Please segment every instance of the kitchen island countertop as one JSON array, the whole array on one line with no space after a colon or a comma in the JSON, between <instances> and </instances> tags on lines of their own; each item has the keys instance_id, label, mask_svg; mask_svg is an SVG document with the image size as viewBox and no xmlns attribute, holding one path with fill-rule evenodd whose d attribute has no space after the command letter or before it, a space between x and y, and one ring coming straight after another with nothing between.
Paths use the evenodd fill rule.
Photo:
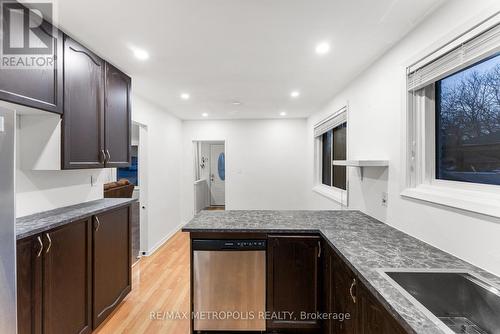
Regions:
<instances>
[{"instance_id":1,"label":"kitchen island countertop","mask_svg":"<svg viewBox=\"0 0 500 334\"><path fill-rule=\"evenodd\" d=\"M358 211L239 211L234 211L203 211L198 214L182 229L186 232L232 232L265 233L317 233L324 237L337 254L342 258L374 295L400 323L405 328L416 333L445 333L442 329L413 304L393 285L380 273L380 269L417 269L456 270L468 272L500 288L500 278L494 275L377 220Z\"/></svg>"}]
</instances>

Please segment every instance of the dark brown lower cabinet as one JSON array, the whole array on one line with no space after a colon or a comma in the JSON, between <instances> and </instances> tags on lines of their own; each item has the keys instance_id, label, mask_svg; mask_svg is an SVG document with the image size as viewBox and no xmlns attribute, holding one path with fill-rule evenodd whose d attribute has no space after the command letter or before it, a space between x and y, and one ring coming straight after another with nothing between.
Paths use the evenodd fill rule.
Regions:
<instances>
[{"instance_id":1,"label":"dark brown lower cabinet","mask_svg":"<svg viewBox=\"0 0 500 334\"><path fill-rule=\"evenodd\" d=\"M38 334L42 332L41 306L42 280L42 256L43 246L41 236L33 237L22 239L17 242L17 309L18 325L18 334Z\"/></svg>"},{"instance_id":2,"label":"dark brown lower cabinet","mask_svg":"<svg viewBox=\"0 0 500 334\"><path fill-rule=\"evenodd\" d=\"M327 246L323 245L323 271L322 286L323 290L322 297L322 308L325 313L330 315L334 314L334 295L335 291L333 285L333 267L334 269L333 260L333 251ZM323 321L323 328L322 333L327 334L334 334L334 321L336 320L329 316Z\"/></svg>"},{"instance_id":3,"label":"dark brown lower cabinet","mask_svg":"<svg viewBox=\"0 0 500 334\"><path fill-rule=\"evenodd\" d=\"M97 328L116 307L131 290L131 255L130 220L130 207L127 206L94 216L93 247L93 327Z\"/></svg>"},{"instance_id":4,"label":"dark brown lower cabinet","mask_svg":"<svg viewBox=\"0 0 500 334\"><path fill-rule=\"evenodd\" d=\"M333 322L333 332L337 334L351 334L356 333L356 329L358 314L357 304L359 301L357 297L357 291L358 283L356 277L339 257L333 255L333 312L342 316L343 320L337 320Z\"/></svg>"},{"instance_id":5,"label":"dark brown lower cabinet","mask_svg":"<svg viewBox=\"0 0 500 334\"><path fill-rule=\"evenodd\" d=\"M401 334L408 333L401 326L359 280L357 276L353 273L344 261L331 249L326 249L323 265L324 297L323 305L325 313L335 314L336 318L323 321L323 333L328 334Z\"/></svg>"},{"instance_id":6,"label":"dark brown lower cabinet","mask_svg":"<svg viewBox=\"0 0 500 334\"><path fill-rule=\"evenodd\" d=\"M91 333L91 265L90 218L78 221L33 237L19 240L17 244L17 255L18 333L44 333L48 334L57 333Z\"/></svg>"},{"instance_id":7,"label":"dark brown lower cabinet","mask_svg":"<svg viewBox=\"0 0 500 334\"><path fill-rule=\"evenodd\" d=\"M406 332L396 321L363 285L359 285L358 290L360 305L359 303L360 314L358 326L358 334L404 334Z\"/></svg>"},{"instance_id":8,"label":"dark brown lower cabinet","mask_svg":"<svg viewBox=\"0 0 500 334\"><path fill-rule=\"evenodd\" d=\"M109 315L131 289L130 224L130 206L125 206L98 215L70 223L43 233L17 241L17 290L18 334L88 334Z\"/></svg>"},{"instance_id":9,"label":"dark brown lower cabinet","mask_svg":"<svg viewBox=\"0 0 500 334\"><path fill-rule=\"evenodd\" d=\"M300 329L302 334L310 330L318 330L321 326L321 321L312 316L321 309L319 298L320 286L319 267L321 252L321 239L317 236L305 236L273 235L268 237L268 252L267 309L268 313L281 315L281 319L276 317L267 321L267 328L274 330Z\"/></svg>"},{"instance_id":10,"label":"dark brown lower cabinet","mask_svg":"<svg viewBox=\"0 0 500 334\"><path fill-rule=\"evenodd\" d=\"M92 332L91 325L91 247L90 218L80 221L71 223L57 229L44 233L46 241L43 270L43 333L88 333Z\"/></svg>"}]
</instances>

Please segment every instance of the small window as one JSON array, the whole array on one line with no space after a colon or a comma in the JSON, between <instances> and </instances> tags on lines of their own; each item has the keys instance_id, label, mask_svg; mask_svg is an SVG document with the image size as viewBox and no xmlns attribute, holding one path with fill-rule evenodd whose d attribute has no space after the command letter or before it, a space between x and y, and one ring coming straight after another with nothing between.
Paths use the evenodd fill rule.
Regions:
<instances>
[{"instance_id":1,"label":"small window","mask_svg":"<svg viewBox=\"0 0 500 334\"><path fill-rule=\"evenodd\" d=\"M333 166L332 161L335 160L346 160L346 131L347 123L345 122L326 132L321 136L322 154L322 184L345 190L346 190L346 166Z\"/></svg>"},{"instance_id":2,"label":"small window","mask_svg":"<svg viewBox=\"0 0 500 334\"><path fill-rule=\"evenodd\" d=\"M436 179L496 185L500 185L500 55L498 54L443 79L436 81L435 87L436 133Z\"/></svg>"}]
</instances>

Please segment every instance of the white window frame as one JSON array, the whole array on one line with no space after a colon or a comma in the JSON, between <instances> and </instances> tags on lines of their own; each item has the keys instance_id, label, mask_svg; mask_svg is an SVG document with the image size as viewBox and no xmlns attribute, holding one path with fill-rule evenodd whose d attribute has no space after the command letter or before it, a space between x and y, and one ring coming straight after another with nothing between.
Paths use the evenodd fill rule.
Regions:
<instances>
[{"instance_id":1,"label":"white window frame","mask_svg":"<svg viewBox=\"0 0 500 334\"><path fill-rule=\"evenodd\" d=\"M349 129L348 108L347 103L335 112L319 122L315 124L314 129L314 185L312 189L315 192L325 197L338 203L344 207L348 206L349 174L349 170L346 171L346 190L332 186L328 186L322 183L322 134L346 122L346 149L347 157L349 154ZM330 165L333 166L333 159Z\"/></svg>"},{"instance_id":2,"label":"white window frame","mask_svg":"<svg viewBox=\"0 0 500 334\"><path fill-rule=\"evenodd\" d=\"M436 179L435 170L436 163L435 150L435 119L434 84L424 83L422 88L410 91L405 86L406 104L406 113L404 119L406 135L403 158L404 172L401 195L405 197L495 217L500 217L500 186ZM462 45L467 41L500 23L500 15L497 13L467 31L428 56L407 68L407 79L414 69L434 61L448 52ZM478 62L499 51L500 44L498 48L474 55L474 59L459 63L446 73L434 78L434 82L446 76ZM412 85L409 81L408 86Z\"/></svg>"}]
</instances>

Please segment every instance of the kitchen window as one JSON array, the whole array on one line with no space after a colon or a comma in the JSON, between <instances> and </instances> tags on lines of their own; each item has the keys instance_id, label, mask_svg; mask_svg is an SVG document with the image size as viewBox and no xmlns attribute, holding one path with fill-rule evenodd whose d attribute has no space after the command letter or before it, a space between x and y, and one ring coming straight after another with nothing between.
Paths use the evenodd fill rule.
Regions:
<instances>
[{"instance_id":1,"label":"kitchen window","mask_svg":"<svg viewBox=\"0 0 500 334\"><path fill-rule=\"evenodd\" d=\"M444 47L408 68L407 73L408 103L406 117L406 171L403 196L409 197L492 216L500 217L500 23L485 21L448 44Z\"/></svg>"},{"instance_id":2,"label":"kitchen window","mask_svg":"<svg viewBox=\"0 0 500 334\"><path fill-rule=\"evenodd\" d=\"M497 54L452 75L436 82L435 86L436 124L436 179L486 184L500 185L500 54Z\"/></svg>"},{"instance_id":3,"label":"kitchen window","mask_svg":"<svg viewBox=\"0 0 500 334\"><path fill-rule=\"evenodd\" d=\"M347 174L345 166L333 166L333 160L346 160L347 156L347 108L344 107L316 125L314 129L314 133L316 150L315 158L316 168L316 178L314 190L319 193L327 197L345 205L347 204Z\"/></svg>"},{"instance_id":4,"label":"kitchen window","mask_svg":"<svg viewBox=\"0 0 500 334\"><path fill-rule=\"evenodd\" d=\"M333 129L328 131L322 135L322 172L322 184L345 190L346 190L346 166L333 166L332 161L335 160L346 160L346 133L347 123L343 123Z\"/></svg>"}]
</instances>

